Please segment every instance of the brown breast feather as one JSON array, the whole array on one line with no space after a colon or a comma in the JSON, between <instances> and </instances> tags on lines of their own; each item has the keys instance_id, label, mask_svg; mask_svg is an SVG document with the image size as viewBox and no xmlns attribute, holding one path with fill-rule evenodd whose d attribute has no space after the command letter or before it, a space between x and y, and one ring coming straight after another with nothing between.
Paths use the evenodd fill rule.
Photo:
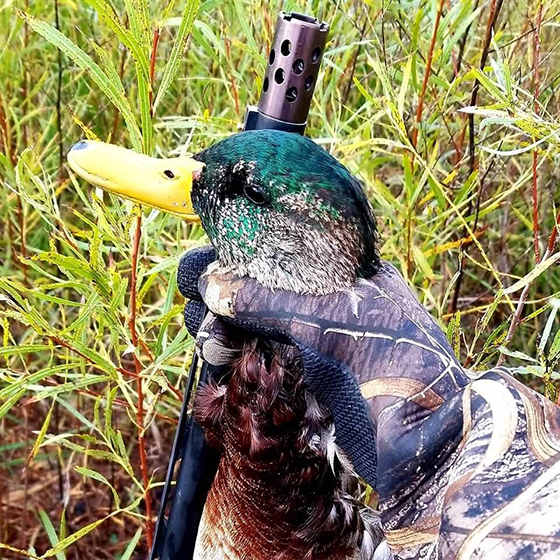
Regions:
<instances>
[{"instance_id":1,"label":"brown breast feather","mask_svg":"<svg viewBox=\"0 0 560 560\"><path fill-rule=\"evenodd\" d=\"M223 453L218 472L208 497L199 534L195 556L196 560L238 559L265 560L346 560L371 557L365 549L371 549L371 556L380 536L379 525L372 511L366 508L354 497L359 490L357 482L346 459L337 452L330 462L326 456L335 447L331 420L326 412L305 389L297 356L282 346L253 341L246 345L241 357L234 365L227 386L213 381L198 391L195 407L195 415L211 445L222 447Z\"/></svg>"}]
</instances>

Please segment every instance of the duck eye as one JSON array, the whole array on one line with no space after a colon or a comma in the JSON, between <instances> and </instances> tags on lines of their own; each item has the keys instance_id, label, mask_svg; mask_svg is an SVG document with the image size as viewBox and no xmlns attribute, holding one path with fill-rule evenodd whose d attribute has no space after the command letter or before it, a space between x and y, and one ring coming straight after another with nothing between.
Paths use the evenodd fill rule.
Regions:
<instances>
[{"instance_id":1,"label":"duck eye","mask_svg":"<svg viewBox=\"0 0 560 560\"><path fill-rule=\"evenodd\" d=\"M244 186L244 192L248 199L252 202L258 205L262 205L266 202L266 198L263 192L259 187L251 186Z\"/></svg>"},{"instance_id":2,"label":"duck eye","mask_svg":"<svg viewBox=\"0 0 560 560\"><path fill-rule=\"evenodd\" d=\"M175 174L171 171L172 170L166 169L163 173L166 177L170 179L174 179L175 178Z\"/></svg>"}]
</instances>

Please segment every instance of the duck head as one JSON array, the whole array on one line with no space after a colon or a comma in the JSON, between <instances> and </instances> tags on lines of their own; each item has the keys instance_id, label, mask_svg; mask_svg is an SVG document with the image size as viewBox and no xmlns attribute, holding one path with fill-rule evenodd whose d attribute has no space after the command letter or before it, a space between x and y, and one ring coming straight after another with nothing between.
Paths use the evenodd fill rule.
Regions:
<instances>
[{"instance_id":1,"label":"duck head","mask_svg":"<svg viewBox=\"0 0 560 560\"><path fill-rule=\"evenodd\" d=\"M376 247L377 235L373 213L360 184L344 166L314 142L296 134L270 130L243 132L226 138L191 158L156 159L101 142L83 141L75 145L68 154L68 162L74 171L92 184L129 199L181 216L190 221L200 221L216 250L220 265L233 270L238 274L251 276L268 288L289 290L301 293L323 294L350 287L358 277L370 277L379 265Z\"/></svg>"}]
</instances>

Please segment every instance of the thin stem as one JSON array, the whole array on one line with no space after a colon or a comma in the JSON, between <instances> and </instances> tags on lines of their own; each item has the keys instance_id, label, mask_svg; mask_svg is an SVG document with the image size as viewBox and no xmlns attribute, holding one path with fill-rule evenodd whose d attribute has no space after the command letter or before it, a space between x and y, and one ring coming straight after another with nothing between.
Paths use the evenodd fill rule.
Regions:
<instances>
[{"instance_id":1,"label":"thin stem","mask_svg":"<svg viewBox=\"0 0 560 560\"><path fill-rule=\"evenodd\" d=\"M20 231L20 253L21 259L18 259L22 269L24 283L27 287L29 284L27 263L22 260L27 258L26 240L27 238L25 215L22 201L20 196L18 194L17 201L18 212L17 212Z\"/></svg>"},{"instance_id":2,"label":"thin stem","mask_svg":"<svg viewBox=\"0 0 560 560\"><path fill-rule=\"evenodd\" d=\"M29 503L28 505L29 490L29 470L26 463L23 470L24 478L24 491L23 510L21 526L22 529L21 534L21 547L26 548L27 536L28 515ZM30 454L29 445L30 432L29 427L29 412L25 407L22 411L24 418L24 431L26 436L25 449L25 456L29 459Z\"/></svg>"},{"instance_id":3,"label":"thin stem","mask_svg":"<svg viewBox=\"0 0 560 560\"><path fill-rule=\"evenodd\" d=\"M431 73L434 51L440 22L445 0L440 0L430 44L426 62L426 66L419 98L415 118L415 126L412 133L412 144L416 149L418 139L419 129L422 117L425 96L427 90L427 86ZM406 263L407 277L410 277L410 272L412 257L411 253L412 247L412 212L413 208L409 207L408 211L407 228L407 256ZM414 163L414 152L412 155L412 163Z\"/></svg>"},{"instance_id":4,"label":"thin stem","mask_svg":"<svg viewBox=\"0 0 560 560\"><path fill-rule=\"evenodd\" d=\"M13 141L11 129L6 111L4 109L4 99L0 94L0 152L7 155L14 169L17 164L17 147ZM22 259L27 258L26 245L26 238L25 215L21 198L18 194L17 199L17 215L20 239L19 256L14 241L12 247L13 252L16 256L16 261L22 270L25 285L29 286L27 265ZM9 238L13 239L11 232L12 221L8 220L8 226Z\"/></svg>"},{"instance_id":5,"label":"thin stem","mask_svg":"<svg viewBox=\"0 0 560 560\"><path fill-rule=\"evenodd\" d=\"M528 293L531 283L528 283L524 288L521 294L503 345L506 347L509 342L510 342L517 327L520 322L521 314L527 299ZM549 237L547 248L542 258L543 261L547 259L553 252L556 245L558 233L558 229L560 226L560 211L557 215L554 226ZM502 364L505 358L504 354L501 355L498 361L498 365Z\"/></svg>"},{"instance_id":6,"label":"thin stem","mask_svg":"<svg viewBox=\"0 0 560 560\"><path fill-rule=\"evenodd\" d=\"M138 395L137 412L137 418L139 453L142 479L145 490L145 502L147 521L146 525L148 546L151 549L153 541L154 530L152 514L152 505L151 494L149 490L149 477L144 432L144 399L141 374L142 366L135 352L133 356L137 378L136 379L136 386ZM131 259L132 263L130 297L130 318L129 325L133 347L138 348L139 340L137 330L137 272L139 249L142 230L142 217L140 213L136 219Z\"/></svg>"},{"instance_id":7,"label":"thin stem","mask_svg":"<svg viewBox=\"0 0 560 560\"><path fill-rule=\"evenodd\" d=\"M507 344L510 342L517 327L520 322L521 314L527 299L528 293L531 283L529 283L524 288L521 294L506 336L503 346L507 347ZM558 233L558 229L560 226L560 211L556 218L555 223L548 240L547 248L541 260L546 260L552 253L556 245ZM505 355L502 353L498 361L498 365L501 365L505 359Z\"/></svg>"},{"instance_id":8,"label":"thin stem","mask_svg":"<svg viewBox=\"0 0 560 560\"><path fill-rule=\"evenodd\" d=\"M241 114L239 98L238 90L235 81L233 73L230 73L229 78L231 86L235 109L236 113L238 116ZM226 51L227 60L231 60L231 41L227 36L224 40Z\"/></svg>"},{"instance_id":9,"label":"thin stem","mask_svg":"<svg viewBox=\"0 0 560 560\"><path fill-rule=\"evenodd\" d=\"M433 31L427 58L425 72L417 108L415 120L416 125L412 134L412 144L416 149L420 123L422 118L424 99L426 93L428 81L431 74L431 70L435 45L443 8L445 0L440 0Z\"/></svg>"},{"instance_id":10,"label":"thin stem","mask_svg":"<svg viewBox=\"0 0 560 560\"><path fill-rule=\"evenodd\" d=\"M153 37L152 48L150 58L150 89L149 94L150 112L152 111L153 95L153 89L155 74L155 67L157 54L157 50L161 33L160 29L156 27L153 33Z\"/></svg>"},{"instance_id":11,"label":"thin stem","mask_svg":"<svg viewBox=\"0 0 560 560\"><path fill-rule=\"evenodd\" d=\"M27 102L28 90L29 76L29 72L27 64L23 64L23 69L22 99L22 102ZM24 52L27 53L29 44L29 27L28 22L26 19L24 22ZM28 125L27 121L22 124L23 141L25 146L29 145L28 144ZM29 0L26 0L25 5L25 10L28 14L29 10Z\"/></svg>"},{"instance_id":12,"label":"thin stem","mask_svg":"<svg viewBox=\"0 0 560 560\"><path fill-rule=\"evenodd\" d=\"M412 252L412 208L409 203L408 207L407 218L407 251L406 270L407 278L409 281L411 272Z\"/></svg>"},{"instance_id":13,"label":"thin stem","mask_svg":"<svg viewBox=\"0 0 560 560\"><path fill-rule=\"evenodd\" d=\"M18 212L17 212L20 231L20 259L18 259L22 269L24 285L29 286L28 273L28 269L27 265L23 260L27 258L26 243L26 227L24 210L21 198L19 195L17 199ZM28 94L29 72L27 65L24 64L22 91L22 99L24 103L28 101ZM24 46L26 54L29 44L29 28L27 20L24 23ZM28 146L28 123L25 119L22 126L24 146ZM13 150L12 155L14 166L16 161L16 150ZM25 5L26 13L29 9L29 0L26 0ZM26 470L26 493L27 491L27 479L28 475ZM0 153L2 151L0 141ZM26 509L25 514L28 514Z\"/></svg>"},{"instance_id":14,"label":"thin stem","mask_svg":"<svg viewBox=\"0 0 560 560\"><path fill-rule=\"evenodd\" d=\"M115 142L114 141L117 131L119 120L120 114L119 109L115 107L113 122L111 133L111 141ZM120 63L119 70L119 77L122 83L123 79L125 66L127 53L127 49L123 47Z\"/></svg>"},{"instance_id":15,"label":"thin stem","mask_svg":"<svg viewBox=\"0 0 560 560\"><path fill-rule=\"evenodd\" d=\"M512 318L503 346L506 347L511 340L516 329L521 319L521 315L527 299L529 290L533 282L529 282L523 289L522 291ZM543 262L551 255L551 251L547 248L542 258ZM497 363L498 366L502 365L505 359L505 355L501 354ZM556 226L553 230L556 231Z\"/></svg>"},{"instance_id":16,"label":"thin stem","mask_svg":"<svg viewBox=\"0 0 560 560\"><path fill-rule=\"evenodd\" d=\"M533 223L533 235L535 258L535 262L539 263L541 259L539 244L539 235L540 231L539 224L538 197L538 149L534 147L532 155L532 180L531 191L532 201Z\"/></svg>"},{"instance_id":17,"label":"thin stem","mask_svg":"<svg viewBox=\"0 0 560 560\"><path fill-rule=\"evenodd\" d=\"M353 81L356 69L357 61L362 48L361 43L365 34L365 32L368 20L367 15L367 11L364 11L364 20L363 25L360 32L359 44L354 54L351 65L351 70L350 74L342 99L341 105L344 106L346 105L350 92L355 81Z\"/></svg>"},{"instance_id":18,"label":"thin stem","mask_svg":"<svg viewBox=\"0 0 560 560\"><path fill-rule=\"evenodd\" d=\"M63 72L62 59L62 50L57 48L57 85L56 108L56 116L58 139L59 163L59 181L62 181L64 177L64 152L61 108L62 103L61 99L62 95L62 76ZM55 0L55 28L60 31L59 2Z\"/></svg>"},{"instance_id":19,"label":"thin stem","mask_svg":"<svg viewBox=\"0 0 560 560\"><path fill-rule=\"evenodd\" d=\"M533 236L535 256L535 260L537 264L541 262L541 258L539 244L539 235L540 231L539 224L538 199L538 150L535 148L532 155L532 185L531 189L533 217ZM537 20L535 28L534 37L533 75L534 83L534 110L537 115L540 113L540 107L538 99L540 94L540 81L539 77L540 55L540 34L542 23L542 17L543 5L541 1L537 11ZM522 291L503 344L507 347L521 321L521 317L532 282L529 282ZM558 227L559 214L550 235L548 244L542 260L546 260L551 255L556 243ZM505 359L505 355L501 354L498 360L498 365L501 365Z\"/></svg>"},{"instance_id":20,"label":"thin stem","mask_svg":"<svg viewBox=\"0 0 560 560\"><path fill-rule=\"evenodd\" d=\"M483 71L486 63L493 34L494 27L502 5L503 0L492 0L487 25L484 46L479 67ZM476 169L475 139L474 128L474 114L469 114L469 160L470 172L473 173ZM477 101L480 83L477 79L475 81L471 95L470 104L471 107L476 105Z\"/></svg>"},{"instance_id":21,"label":"thin stem","mask_svg":"<svg viewBox=\"0 0 560 560\"><path fill-rule=\"evenodd\" d=\"M492 0L490 6L484 44L479 68L484 71L491 43L494 28L504 0ZM476 171L477 167L475 144L475 137L474 114L468 114L469 144L469 175L471 176ZM450 312L455 313L457 310L457 305L460 293L466 262L467 245L464 252L462 249L458 273L459 271L452 300ZM480 85L478 80L475 80L469 104L471 107L476 105ZM476 209L480 208L483 182L479 181L477 197L476 198ZM473 208L472 200L469 206L468 213L470 214ZM464 129L461 138L461 145L464 138ZM466 237L467 233L465 230L463 237Z\"/></svg>"},{"instance_id":22,"label":"thin stem","mask_svg":"<svg viewBox=\"0 0 560 560\"><path fill-rule=\"evenodd\" d=\"M142 215L140 212L136 219L131 258L130 312L130 319L129 324L132 343L135 349L133 356L136 375L136 385L138 397L136 419L138 430L138 440L141 472L143 485L145 490L146 524L148 547L151 551L154 535L154 528L152 506L152 498L149 486L149 474L144 429L144 398L141 373L142 365L136 354L140 345L145 349L145 344L141 341L137 331L137 274L140 242L142 233ZM160 29L156 27L153 34L152 48L150 54L149 89L150 118L152 115L152 108L156 58L160 35Z\"/></svg>"},{"instance_id":23,"label":"thin stem","mask_svg":"<svg viewBox=\"0 0 560 560\"><path fill-rule=\"evenodd\" d=\"M533 225L533 230L535 257L536 264L541 260L539 244L539 223L538 200L538 149L534 147L532 157L532 187ZM540 33L542 22L542 16L543 6L541 1L538 8L536 30L534 36L534 53L533 64L534 86L534 110L537 116L540 112L540 106L539 102L540 88L539 70L540 62Z\"/></svg>"},{"instance_id":24,"label":"thin stem","mask_svg":"<svg viewBox=\"0 0 560 560\"><path fill-rule=\"evenodd\" d=\"M556 220L553 228L551 232L547 246L547 253L551 253L553 250L556 244L558 233L558 229L560 226L560 212L559 212L556 218Z\"/></svg>"},{"instance_id":25,"label":"thin stem","mask_svg":"<svg viewBox=\"0 0 560 560\"><path fill-rule=\"evenodd\" d=\"M472 25L472 22L469 24L462 37L459 44L459 48L457 56L457 60L454 69L454 77L459 75L461 68L463 60L467 39L469 36ZM476 0L475 4L473 7L473 11L477 10L479 6L480 0Z\"/></svg>"}]
</instances>

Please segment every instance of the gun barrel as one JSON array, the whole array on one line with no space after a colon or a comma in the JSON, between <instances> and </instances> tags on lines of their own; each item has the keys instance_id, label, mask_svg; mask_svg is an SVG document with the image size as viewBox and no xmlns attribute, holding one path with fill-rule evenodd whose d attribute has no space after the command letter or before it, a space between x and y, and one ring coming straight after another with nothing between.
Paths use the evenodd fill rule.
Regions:
<instances>
[{"instance_id":1,"label":"gun barrel","mask_svg":"<svg viewBox=\"0 0 560 560\"><path fill-rule=\"evenodd\" d=\"M269 54L268 65L264 79L258 107L249 107L245 119L245 130L256 129L279 129L304 134L311 103L328 34L329 26L326 22L320 22L315 18L303 14L281 12L278 18L272 47Z\"/></svg>"},{"instance_id":2,"label":"gun barrel","mask_svg":"<svg viewBox=\"0 0 560 560\"><path fill-rule=\"evenodd\" d=\"M328 24L303 14L280 12L258 106L248 107L243 130L272 129L303 134L307 123L307 119L329 28ZM191 364L185 396L168 468L150 560L192 560L195 547L197 532L206 498L218 466L219 454L205 443L202 431L192 417L187 420L187 411L194 384L198 361L196 354ZM209 376L224 376L227 372L204 363L201 368L199 384ZM171 482L176 479L175 492L171 498ZM169 517L165 515L169 504L170 508ZM180 458L181 464L175 468Z\"/></svg>"}]
</instances>

